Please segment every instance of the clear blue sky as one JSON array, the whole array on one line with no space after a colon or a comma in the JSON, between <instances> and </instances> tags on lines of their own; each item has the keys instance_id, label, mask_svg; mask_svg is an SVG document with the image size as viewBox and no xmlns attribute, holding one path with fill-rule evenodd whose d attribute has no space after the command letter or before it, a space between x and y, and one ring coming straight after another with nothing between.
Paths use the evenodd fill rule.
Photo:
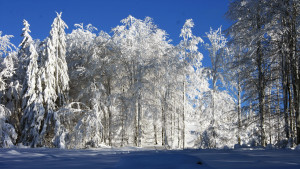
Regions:
<instances>
[{"instance_id":1,"label":"clear blue sky","mask_svg":"<svg viewBox=\"0 0 300 169\"><path fill-rule=\"evenodd\" d=\"M229 24L224 15L227 10L229 0L0 0L0 30L5 34L16 36L11 41L17 46L21 41L21 36L23 25L22 20L25 19L30 23L31 35L34 39L39 39L44 40L49 34L53 20L56 16L55 11L59 12L63 12L62 18L70 28L65 32L69 33L73 29L75 23L84 23L85 25L90 23L99 29L108 32L114 27L120 24L120 20L125 18L130 15L143 20L146 16L153 18L154 22L160 28L164 30L169 34L169 38L173 40L172 44L176 44L180 41L179 34L182 27L186 19L192 18L195 22L195 26L193 30L193 34L202 37L206 43L205 32L208 32L210 28L216 29L223 24L223 29L227 28ZM199 49L204 55L203 66L209 66L209 58L206 51Z\"/></svg>"}]
</instances>

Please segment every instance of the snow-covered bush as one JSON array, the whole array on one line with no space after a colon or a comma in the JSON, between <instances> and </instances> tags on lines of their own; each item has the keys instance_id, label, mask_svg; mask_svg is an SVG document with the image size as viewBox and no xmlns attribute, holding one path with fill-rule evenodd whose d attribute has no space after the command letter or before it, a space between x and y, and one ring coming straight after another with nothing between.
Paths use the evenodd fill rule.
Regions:
<instances>
[{"instance_id":1,"label":"snow-covered bush","mask_svg":"<svg viewBox=\"0 0 300 169\"><path fill-rule=\"evenodd\" d=\"M55 138L53 139L53 143L55 147L64 148L77 148L96 147L100 145L102 140L102 126L100 117L101 113L97 108L91 109L84 104L79 102L73 102L62 108L54 113L54 119L56 119L55 124Z\"/></svg>"},{"instance_id":2,"label":"snow-covered bush","mask_svg":"<svg viewBox=\"0 0 300 169\"><path fill-rule=\"evenodd\" d=\"M10 147L15 145L17 137L17 134L15 130L14 126L9 123L9 117L11 116L11 112L7 108L2 105L0 105L0 147Z\"/></svg>"}]
</instances>

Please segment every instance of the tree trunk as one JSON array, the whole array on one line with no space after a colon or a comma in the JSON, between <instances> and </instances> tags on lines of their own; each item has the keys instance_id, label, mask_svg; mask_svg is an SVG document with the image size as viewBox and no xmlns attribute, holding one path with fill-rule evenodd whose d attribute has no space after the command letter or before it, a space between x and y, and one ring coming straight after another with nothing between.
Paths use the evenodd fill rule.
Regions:
<instances>
[{"instance_id":1,"label":"tree trunk","mask_svg":"<svg viewBox=\"0 0 300 169\"><path fill-rule=\"evenodd\" d=\"M289 101L288 102L289 107L288 111L289 109L288 113L290 114L288 114L289 120L288 118L289 122L289 138L292 138L292 142L294 142L293 138L294 140L293 124L294 124L293 121L292 117L293 115L293 107L292 92L292 85L290 81L288 83L288 97Z\"/></svg>"},{"instance_id":2,"label":"tree trunk","mask_svg":"<svg viewBox=\"0 0 300 169\"><path fill-rule=\"evenodd\" d=\"M178 144L178 148L180 148L180 139L181 141L180 136L180 111L178 111L177 118L177 135L178 139L177 137Z\"/></svg>"},{"instance_id":3,"label":"tree trunk","mask_svg":"<svg viewBox=\"0 0 300 169\"><path fill-rule=\"evenodd\" d=\"M284 127L286 138L288 139L290 138L289 121L289 85L290 67L289 52L287 51L288 47L287 44L289 44L289 34L287 30L284 35L282 37L282 43L279 44L281 48L280 53L282 56L282 78L283 96L284 116L285 125ZM289 0L285 0L284 3L285 10L284 11L282 19L282 25L283 29L286 29L288 27L288 23L289 13L287 7L288 9L289 4Z\"/></svg>"},{"instance_id":4,"label":"tree trunk","mask_svg":"<svg viewBox=\"0 0 300 169\"><path fill-rule=\"evenodd\" d=\"M110 107L109 105L108 112L108 136L109 146L112 146L112 114L110 108Z\"/></svg>"},{"instance_id":5,"label":"tree trunk","mask_svg":"<svg viewBox=\"0 0 300 169\"><path fill-rule=\"evenodd\" d=\"M107 124L106 123L108 135L107 137L108 141L108 145L111 146L112 146L112 119L111 104L112 104L111 101L112 101L111 98L111 89L112 91L111 86L112 88L111 83L111 78L109 77L107 77L106 93L109 100L108 101L107 107L108 119L106 122Z\"/></svg>"},{"instance_id":6,"label":"tree trunk","mask_svg":"<svg viewBox=\"0 0 300 169\"><path fill-rule=\"evenodd\" d=\"M161 139L162 145L163 147L165 144L165 114L163 106L163 104L161 109L162 115L161 114L162 118L162 126L161 130L162 129L161 133L162 135L161 137L162 141Z\"/></svg>"},{"instance_id":7,"label":"tree trunk","mask_svg":"<svg viewBox=\"0 0 300 169\"><path fill-rule=\"evenodd\" d=\"M288 69L289 64L287 63L288 61L285 49L283 48L281 43L279 44L281 48L280 52L281 56L281 60L282 78L282 85L283 97L284 121L284 126L285 136L288 140L290 135L289 130L288 113L288 77L289 72ZM285 24L285 20L283 18L282 22ZM282 43L284 43L285 39L282 39Z\"/></svg>"},{"instance_id":8,"label":"tree trunk","mask_svg":"<svg viewBox=\"0 0 300 169\"><path fill-rule=\"evenodd\" d=\"M280 85L279 87L280 83L278 78L277 83L277 102L276 106L277 122L277 140L278 144L280 140L280 121L281 117L280 106Z\"/></svg>"},{"instance_id":9,"label":"tree trunk","mask_svg":"<svg viewBox=\"0 0 300 169\"><path fill-rule=\"evenodd\" d=\"M256 53L258 70L258 92L259 106L260 124L260 132L261 146L264 146L264 148L266 144L265 139L265 126L264 122L265 118L265 108L264 110L265 104L265 82L263 66L264 63L263 58L261 43L261 42L260 38L257 42L257 49ZM261 10L260 3L258 3L256 21L257 30L260 32L261 30L261 18L260 14ZM257 35L260 36L262 35Z\"/></svg>"},{"instance_id":10,"label":"tree trunk","mask_svg":"<svg viewBox=\"0 0 300 169\"><path fill-rule=\"evenodd\" d=\"M269 118L268 116L269 120L268 118L269 124L268 128L269 130L269 144L272 144L272 129L273 127L271 125L271 102L272 104L271 97L271 87L272 87L271 85L268 89L268 114ZM271 74L271 78L272 80L272 76Z\"/></svg>"},{"instance_id":11,"label":"tree trunk","mask_svg":"<svg viewBox=\"0 0 300 169\"><path fill-rule=\"evenodd\" d=\"M288 140L290 136L289 127L289 122L288 118L289 114L288 102L289 94L288 94L289 89L288 85L289 87L288 70L288 64L285 56L283 54L282 58L283 66L283 78L282 82L283 90L283 99L284 113L284 117L285 125L284 129L285 131L286 137Z\"/></svg>"},{"instance_id":12,"label":"tree trunk","mask_svg":"<svg viewBox=\"0 0 300 169\"><path fill-rule=\"evenodd\" d=\"M291 28L290 47L290 57L292 61L291 64L292 70L292 74L293 94L294 94L293 101L293 106L294 110L293 121L295 124L293 130L295 131L296 129L296 145L300 144L300 119L299 115L300 111L300 105L299 100L300 102L300 96L299 92L300 88L300 84L299 65L300 67L299 61L299 57L297 57L297 27L296 29L298 15L296 7L297 4L294 0L292 4L291 24Z\"/></svg>"},{"instance_id":13,"label":"tree trunk","mask_svg":"<svg viewBox=\"0 0 300 169\"><path fill-rule=\"evenodd\" d=\"M124 127L125 116L124 118L125 115L123 107L121 111L122 111L121 129L121 147L125 146L124 145L124 134L125 136Z\"/></svg>"},{"instance_id":14,"label":"tree trunk","mask_svg":"<svg viewBox=\"0 0 300 169\"><path fill-rule=\"evenodd\" d=\"M239 78L238 81L238 94L237 98L238 102L238 144L241 145L241 136L240 138L241 134L241 126L242 128L241 123L241 89L239 81Z\"/></svg>"},{"instance_id":15,"label":"tree trunk","mask_svg":"<svg viewBox=\"0 0 300 169\"><path fill-rule=\"evenodd\" d=\"M264 148L266 144L265 141L265 129L264 125L265 115L265 108L264 110L265 102L265 89L263 79L264 78L263 75L261 64L261 59L262 56L259 55L258 61L259 79L259 91L258 89L259 95L259 106L260 124L260 130L261 146L264 146Z\"/></svg>"},{"instance_id":16,"label":"tree trunk","mask_svg":"<svg viewBox=\"0 0 300 169\"><path fill-rule=\"evenodd\" d=\"M135 128L134 139L134 143L137 148L138 146L138 137L139 133L138 135L139 129L139 125L138 127L139 122L138 115L138 105L137 100L134 106L135 106L135 111L134 124Z\"/></svg>"},{"instance_id":17,"label":"tree trunk","mask_svg":"<svg viewBox=\"0 0 300 169\"><path fill-rule=\"evenodd\" d=\"M107 134L107 122L106 111L103 111L103 121L104 119L103 125L103 129L102 138L104 143L106 144Z\"/></svg>"},{"instance_id":18,"label":"tree trunk","mask_svg":"<svg viewBox=\"0 0 300 169\"><path fill-rule=\"evenodd\" d=\"M182 146L184 150L185 147L185 93L186 95L185 90L185 82L183 82L183 105L182 120L182 126L183 124L182 129Z\"/></svg>"},{"instance_id":19,"label":"tree trunk","mask_svg":"<svg viewBox=\"0 0 300 169\"><path fill-rule=\"evenodd\" d=\"M166 126L166 104L167 90L166 90L163 96L161 104L162 120L162 144L163 146L167 145L167 140L166 129L167 131Z\"/></svg>"},{"instance_id":20,"label":"tree trunk","mask_svg":"<svg viewBox=\"0 0 300 169\"><path fill-rule=\"evenodd\" d=\"M154 123L154 144L157 145L158 144L157 133L157 127Z\"/></svg>"},{"instance_id":21,"label":"tree trunk","mask_svg":"<svg viewBox=\"0 0 300 169\"><path fill-rule=\"evenodd\" d=\"M122 112L122 117L121 128L122 126L121 131L121 147L125 146L124 145L124 143L125 137L124 139L125 135L125 123L126 119L125 115L126 117L125 108L125 97L124 86L122 86L122 98L121 96L122 103L122 107L121 112L122 110L121 114Z\"/></svg>"},{"instance_id":22,"label":"tree trunk","mask_svg":"<svg viewBox=\"0 0 300 169\"><path fill-rule=\"evenodd\" d=\"M139 96L138 103L138 145L139 147L142 146L142 110L141 99Z\"/></svg>"},{"instance_id":23,"label":"tree trunk","mask_svg":"<svg viewBox=\"0 0 300 169\"><path fill-rule=\"evenodd\" d=\"M134 144L137 148L138 146L138 142L139 128L138 124L139 124L138 114L139 112L138 107L138 103L139 91L137 91L132 93L133 99L134 100L133 104L134 124L134 132L133 130ZM131 62L132 67L131 87L134 88L138 82L136 76L136 64L134 60L132 60L132 64Z\"/></svg>"}]
</instances>

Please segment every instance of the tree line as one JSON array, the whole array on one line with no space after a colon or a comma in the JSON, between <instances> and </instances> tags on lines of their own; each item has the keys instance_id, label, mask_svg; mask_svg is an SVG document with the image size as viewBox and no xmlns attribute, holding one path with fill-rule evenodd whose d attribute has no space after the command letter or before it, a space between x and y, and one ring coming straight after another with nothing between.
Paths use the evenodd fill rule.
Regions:
<instances>
[{"instance_id":1,"label":"tree line","mask_svg":"<svg viewBox=\"0 0 300 169\"><path fill-rule=\"evenodd\" d=\"M244 105L244 109L248 109L249 112L254 111L258 122L260 144L265 147L267 143L274 143L279 142L284 138L288 140L290 146L300 143L300 118L299 113L300 109L299 90L300 85L299 76L299 10L300 0L277 0L273 1L261 0L238 0L230 3L228 11L225 15L234 22L227 31L231 38L229 44L233 53L231 61L233 63L231 67L236 70L234 78L238 95L237 100ZM242 108L240 104L238 110L241 115ZM241 131L241 124L238 129ZM281 125L283 125L284 131Z\"/></svg>"},{"instance_id":2,"label":"tree line","mask_svg":"<svg viewBox=\"0 0 300 169\"><path fill-rule=\"evenodd\" d=\"M0 145L5 148L20 144L33 147L81 148L107 146L135 146L140 147L158 145L171 149L192 147L205 148L215 148L232 147L236 144L262 145L272 144L281 147L293 147L300 142L299 91L299 0L277 0L270 2L266 0L236 0L230 3L226 16L233 24L223 32L221 28L209 30L206 34L207 43L201 38L192 34L194 23L192 19L187 19L181 30L181 41L176 45L172 44L166 31L162 30L148 16L143 20L129 16L121 21L120 25L113 28L110 34L99 30L91 25L75 24L75 29L69 34L64 33L67 26L59 12L54 20L48 37L43 42L30 36L29 22L23 20L22 40L18 48L9 42L11 35L0 36L1 71L0 76L1 103L0 120ZM202 62L203 57L210 57L211 67L203 67ZM204 56L199 51L199 46L208 51L210 56Z\"/></svg>"}]
</instances>

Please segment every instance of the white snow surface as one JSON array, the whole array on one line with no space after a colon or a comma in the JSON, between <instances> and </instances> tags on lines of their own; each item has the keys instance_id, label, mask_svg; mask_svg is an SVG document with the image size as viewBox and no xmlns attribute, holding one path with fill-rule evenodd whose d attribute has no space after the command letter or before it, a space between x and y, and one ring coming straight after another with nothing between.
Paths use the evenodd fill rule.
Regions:
<instances>
[{"instance_id":1,"label":"white snow surface","mask_svg":"<svg viewBox=\"0 0 300 169\"><path fill-rule=\"evenodd\" d=\"M0 149L0 169L33 169L46 168L65 169L69 168L76 169L83 169L81 168L91 169L95 168L100 169L198 169L254 169L286 169L300 169L300 150L282 150L270 149L272 150L258 149L216 150L160 150L140 148L132 148L128 147L119 149L111 148L88 149L82 150L69 150L59 149L37 148L22 148Z\"/></svg>"}]
</instances>

